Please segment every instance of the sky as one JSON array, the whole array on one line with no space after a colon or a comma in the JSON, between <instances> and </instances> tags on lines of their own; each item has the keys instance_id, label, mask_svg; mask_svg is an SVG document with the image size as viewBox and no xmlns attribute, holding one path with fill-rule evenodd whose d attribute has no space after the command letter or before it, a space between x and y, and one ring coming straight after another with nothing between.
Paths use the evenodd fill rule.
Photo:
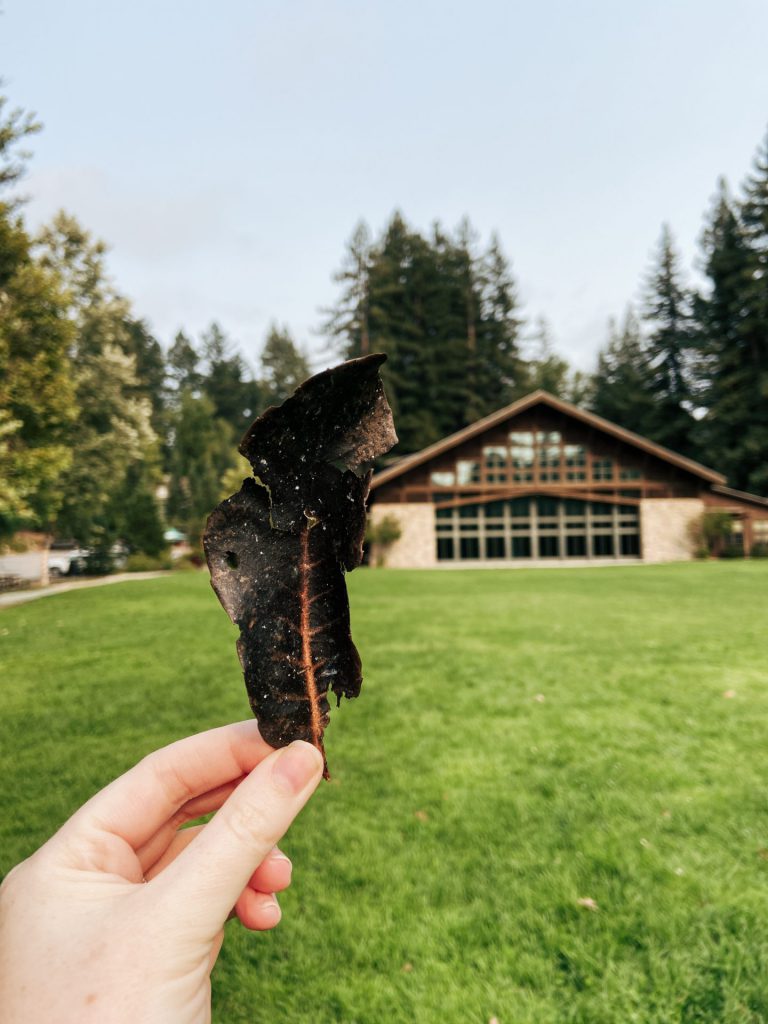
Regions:
<instances>
[{"instance_id":1,"label":"sky","mask_svg":"<svg viewBox=\"0 0 768 1024\"><path fill-rule=\"evenodd\" d=\"M217 0L0 0L0 73L11 104L35 111L46 127L32 140L33 158L24 185L27 222L35 228L63 207L110 246L109 270L164 346L180 327L197 336L214 318L233 337L254 369L271 320L288 326L319 369L331 359L319 325L338 292L332 276L361 217L378 234L397 208L414 227L427 231L435 220L451 228L467 215L484 243L495 230L512 265L525 319L547 318L555 347L577 367L589 370L606 338L606 321L637 299L663 224L669 222L691 279L695 281L698 238L720 174L738 189L768 128L768 2L760 0L547 0L439 0Z\"/></svg>"}]
</instances>

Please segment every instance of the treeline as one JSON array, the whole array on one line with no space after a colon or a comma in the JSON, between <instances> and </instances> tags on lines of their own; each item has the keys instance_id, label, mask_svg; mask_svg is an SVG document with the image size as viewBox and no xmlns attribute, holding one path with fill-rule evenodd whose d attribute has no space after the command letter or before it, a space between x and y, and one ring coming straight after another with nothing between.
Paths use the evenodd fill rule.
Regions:
<instances>
[{"instance_id":1,"label":"treeline","mask_svg":"<svg viewBox=\"0 0 768 1024\"><path fill-rule=\"evenodd\" d=\"M697 290L687 286L669 231L665 229L642 306L612 327L593 374L576 373L554 350L545 323L525 324L510 267L496 236L483 247L467 221L452 233L437 225L425 236L396 214L377 239L359 224L336 276L339 297L324 319L330 359L383 351L390 357L383 371L401 440L395 455L419 449L540 386L725 472L734 486L768 493L768 145L737 199L722 186L703 232L700 263L706 284ZM284 328L271 328L256 373L216 322L196 340L180 331L168 346L161 345L107 275L104 245L64 212L32 237L25 225L22 205L11 196L25 166L18 147L40 127L33 118L0 101L0 449L0 539L23 528L36 529L106 553L118 538L135 551L155 555L164 548L163 531L172 525L197 541L208 511L249 471L236 455L236 441L256 414L284 399L311 370L306 356Z\"/></svg>"},{"instance_id":2,"label":"treeline","mask_svg":"<svg viewBox=\"0 0 768 1024\"><path fill-rule=\"evenodd\" d=\"M75 541L107 559L110 548L120 539L133 551L156 556L165 547L164 532L172 524L196 542L207 514L222 497L238 487L245 468L237 465L236 442L254 415L286 397L310 372L307 361L286 330L273 326L266 340L258 376L252 372L227 335L214 322L196 343L181 331L166 352L107 277L104 245L63 212L32 238L25 227L19 200L0 200L0 540L25 527ZM0 102L0 187L10 189L24 172L17 145L40 128L34 119Z\"/></svg>"},{"instance_id":3,"label":"treeline","mask_svg":"<svg viewBox=\"0 0 768 1024\"><path fill-rule=\"evenodd\" d=\"M553 350L542 322L531 336L520 313L514 280L497 238L483 251L466 223L451 237L438 224L428 238L410 228L398 213L375 242L363 223L354 232L341 270L336 274L341 293L326 322L326 331L346 358L378 350L389 354L384 373L401 440L398 452L415 451L540 386L675 450L722 470L736 487L768 494L768 138L738 199L731 196L723 182L702 233L700 263L705 282L699 289L688 286L668 227L663 228L655 264L647 278L639 311L629 307L620 326L612 322L594 374L575 373Z\"/></svg>"},{"instance_id":4,"label":"treeline","mask_svg":"<svg viewBox=\"0 0 768 1024\"><path fill-rule=\"evenodd\" d=\"M398 212L375 243L365 223L359 224L351 238L343 267L335 276L342 292L324 327L341 356L351 358L376 350L388 353L384 374L400 440L397 453L413 452L499 408L515 397L542 385L578 390L580 379L569 374L567 364L555 355L548 340L544 323L539 325L532 352L525 358L521 339L523 331L515 283L498 238L494 235L486 249L478 249L476 237L467 221L452 236L437 223L428 238L410 228Z\"/></svg>"}]
</instances>

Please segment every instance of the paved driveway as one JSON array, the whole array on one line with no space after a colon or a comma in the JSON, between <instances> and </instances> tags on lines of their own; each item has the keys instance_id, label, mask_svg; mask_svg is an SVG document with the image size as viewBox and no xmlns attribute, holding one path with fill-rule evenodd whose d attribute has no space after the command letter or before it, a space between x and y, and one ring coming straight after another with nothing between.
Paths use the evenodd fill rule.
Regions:
<instances>
[{"instance_id":1,"label":"paved driveway","mask_svg":"<svg viewBox=\"0 0 768 1024\"><path fill-rule=\"evenodd\" d=\"M170 574L166 571L123 573L108 576L90 579L62 582L46 587L0 594L0 609L6 608L40 598L62 593L71 590L106 585L114 583L147 579L157 578Z\"/></svg>"}]
</instances>

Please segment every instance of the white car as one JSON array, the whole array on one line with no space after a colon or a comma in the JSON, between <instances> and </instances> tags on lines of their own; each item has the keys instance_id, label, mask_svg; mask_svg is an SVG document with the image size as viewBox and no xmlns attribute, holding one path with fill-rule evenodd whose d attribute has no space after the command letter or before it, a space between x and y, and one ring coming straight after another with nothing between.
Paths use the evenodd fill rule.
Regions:
<instances>
[{"instance_id":1,"label":"white car","mask_svg":"<svg viewBox=\"0 0 768 1024\"><path fill-rule=\"evenodd\" d=\"M58 577L76 574L82 572L89 550L75 547L58 548L52 547L48 554L48 572L50 577Z\"/></svg>"}]
</instances>

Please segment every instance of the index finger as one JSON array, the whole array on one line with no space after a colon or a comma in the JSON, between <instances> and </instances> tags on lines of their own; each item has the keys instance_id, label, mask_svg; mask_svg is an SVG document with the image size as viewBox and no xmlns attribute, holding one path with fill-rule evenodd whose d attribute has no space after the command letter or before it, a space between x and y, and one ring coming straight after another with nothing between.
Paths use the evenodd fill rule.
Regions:
<instances>
[{"instance_id":1,"label":"index finger","mask_svg":"<svg viewBox=\"0 0 768 1024\"><path fill-rule=\"evenodd\" d=\"M261 738L256 720L249 720L213 729L175 742L152 753L93 797L62 826L61 834L96 830L121 837L135 849L144 843L187 802L202 794L250 773L274 749Z\"/></svg>"}]
</instances>

